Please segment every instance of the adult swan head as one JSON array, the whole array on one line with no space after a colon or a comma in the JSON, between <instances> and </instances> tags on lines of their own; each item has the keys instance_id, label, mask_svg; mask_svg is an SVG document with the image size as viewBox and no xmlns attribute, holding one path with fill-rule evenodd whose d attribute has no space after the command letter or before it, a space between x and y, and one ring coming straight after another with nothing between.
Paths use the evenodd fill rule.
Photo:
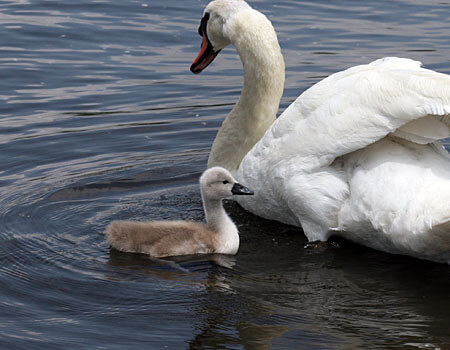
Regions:
<instances>
[{"instance_id":1,"label":"adult swan head","mask_svg":"<svg viewBox=\"0 0 450 350\"><path fill-rule=\"evenodd\" d=\"M284 63L274 29L266 17L241 0L215 0L206 7L199 31L203 41L201 50L191 67L192 72L199 73L210 64L222 48L231 43L239 53L244 68L244 85L238 102L223 123L212 146L208 166L222 166L235 173L236 177L255 191L253 200L239 199L239 203L254 214L270 219L302 227L309 241L325 241L332 235L338 235L376 249L441 262L450 262L450 156L439 140L450 136L450 76L421 68L421 62L403 58L383 58L366 65L356 66L329 76L304 92L275 120L284 84Z\"/></svg>"},{"instance_id":2,"label":"adult swan head","mask_svg":"<svg viewBox=\"0 0 450 350\"><path fill-rule=\"evenodd\" d=\"M203 41L199 55L194 61L191 67L193 73L198 74L209 65L223 48L231 43L236 49L240 56L244 70L244 83L240 99L224 122L214 142L208 161L208 168L219 164L233 172L237 170L242 159L246 155L256 142L260 140L270 125L274 122L284 88L285 66L276 34L271 22L261 13L252 9L244 0L217 0L210 3L206 8L199 29Z\"/></svg>"}]
</instances>

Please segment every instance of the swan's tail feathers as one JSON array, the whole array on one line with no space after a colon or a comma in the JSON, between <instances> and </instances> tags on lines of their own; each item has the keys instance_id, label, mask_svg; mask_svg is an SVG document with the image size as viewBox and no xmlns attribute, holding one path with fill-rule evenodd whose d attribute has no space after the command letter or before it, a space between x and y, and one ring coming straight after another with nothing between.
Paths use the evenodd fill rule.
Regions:
<instances>
[{"instance_id":1,"label":"swan's tail feathers","mask_svg":"<svg viewBox=\"0 0 450 350\"><path fill-rule=\"evenodd\" d=\"M450 137L450 105L447 110L441 113L449 113L447 114L430 114L418 119L412 121L405 124L396 130L392 135L420 144L427 144Z\"/></svg>"}]
</instances>

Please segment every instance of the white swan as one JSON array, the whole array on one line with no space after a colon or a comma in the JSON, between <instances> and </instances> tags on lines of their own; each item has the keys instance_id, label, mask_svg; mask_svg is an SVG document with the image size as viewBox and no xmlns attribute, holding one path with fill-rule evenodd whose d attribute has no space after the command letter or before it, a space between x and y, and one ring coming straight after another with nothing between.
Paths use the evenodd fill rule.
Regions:
<instances>
[{"instance_id":1,"label":"white swan","mask_svg":"<svg viewBox=\"0 0 450 350\"><path fill-rule=\"evenodd\" d=\"M450 136L450 76L422 68L420 62L401 58L385 58L331 75L306 91L293 102L275 122L275 117L284 86L284 63L275 32L269 20L242 0L214 0L206 8L198 31L203 38L202 50L190 68L192 72L199 73L212 61L221 49L231 43L240 55L244 71L244 83L240 99L223 123L212 146L208 166L220 165L228 169L255 191L253 200L238 200L243 207L259 216L302 227L308 239L325 241L332 235L339 235L364 245L387 252L403 254L440 262L450 262L450 156L439 140Z\"/></svg>"},{"instance_id":2,"label":"white swan","mask_svg":"<svg viewBox=\"0 0 450 350\"><path fill-rule=\"evenodd\" d=\"M147 222L125 221L114 221L106 228L106 237L112 247L120 251L149 254L154 257L162 257L182 255L215 253L226 254L236 254L239 247L239 236L237 228L225 211L221 201L234 195L253 195L252 191L236 182L232 175L226 169L219 167L214 167L205 171L200 178L201 193L206 219L206 225L197 222L187 221L153 221Z\"/></svg>"}]
</instances>

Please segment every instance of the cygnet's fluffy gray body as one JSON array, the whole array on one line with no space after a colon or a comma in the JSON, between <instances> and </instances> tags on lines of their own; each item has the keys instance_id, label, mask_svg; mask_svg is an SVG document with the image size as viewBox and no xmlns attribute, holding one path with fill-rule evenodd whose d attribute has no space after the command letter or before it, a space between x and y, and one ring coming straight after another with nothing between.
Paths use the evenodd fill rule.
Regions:
<instances>
[{"instance_id":1,"label":"cygnet's fluffy gray body","mask_svg":"<svg viewBox=\"0 0 450 350\"><path fill-rule=\"evenodd\" d=\"M225 211L222 204L222 200L233 195L248 195L253 194L250 190L238 183L228 171L220 167L214 167L205 171L200 178L200 184L204 209L206 218L206 225L202 223L189 221L154 221L146 222L124 221L114 221L106 228L106 236L112 247L118 250L126 252L144 253L156 257L163 257L181 255L214 253L229 254L236 254L239 247L239 236L237 228Z\"/></svg>"}]
</instances>

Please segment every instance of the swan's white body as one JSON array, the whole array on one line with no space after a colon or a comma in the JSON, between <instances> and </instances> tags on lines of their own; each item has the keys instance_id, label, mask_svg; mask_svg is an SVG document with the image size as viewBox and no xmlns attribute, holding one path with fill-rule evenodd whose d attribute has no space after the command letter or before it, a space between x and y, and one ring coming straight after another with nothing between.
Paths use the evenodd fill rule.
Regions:
<instances>
[{"instance_id":1,"label":"swan's white body","mask_svg":"<svg viewBox=\"0 0 450 350\"><path fill-rule=\"evenodd\" d=\"M278 107L284 80L284 65L273 28L265 17L240 0L215 0L206 9L213 19L216 12L222 21L212 21L207 33L212 44L230 41L236 48L244 65L244 86L240 100L225 121L214 142L208 166L221 165L235 172L237 178L250 186L256 192L252 199L240 198L239 203L246 209L259 216L302 227L308 239L325 241L332 235L339 235L370 247L393 253L405 254L435 261L450 262L450 156L439 141L450 136L450 76L421 68L420 62L399 58L385 58L331 75L306 91L275 121L275 111ZM260 128L274 122L252 148L247 145L261 133ZM224 22L220 31L216 23Z\"/></svg>"}]
</instances>

